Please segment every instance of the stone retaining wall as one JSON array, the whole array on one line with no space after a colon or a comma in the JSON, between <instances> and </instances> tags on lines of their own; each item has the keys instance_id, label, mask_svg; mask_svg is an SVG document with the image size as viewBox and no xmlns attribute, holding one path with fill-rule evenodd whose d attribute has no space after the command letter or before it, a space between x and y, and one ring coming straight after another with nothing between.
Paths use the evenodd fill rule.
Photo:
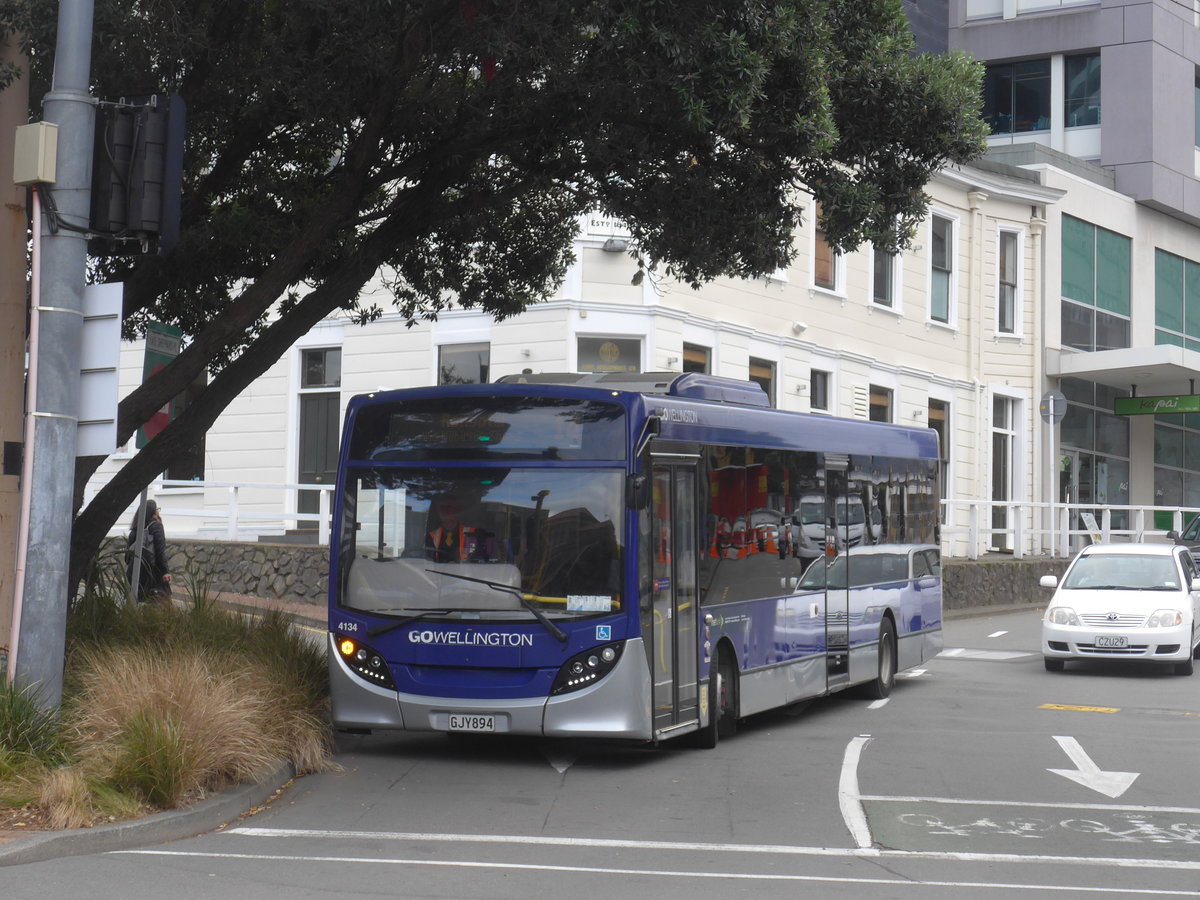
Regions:
<instances>
[{"instance_id":1,"label":"stone retaining wall","mask_svg":"<svg viewBox=\"0 0 1200 900\"><path fill-rule=\"evenodd\" d=\"M328 576L328 549L320 546L258 543L250 544L180 540L171 540L169 544L171 570L179 581L189 565L199 574L209 578L212 590L274 599L287 599L322 606L327 602ZM1047 574L1061 575L1067 564L1066 559L991 557L979 560L944 560L944 608L956 610L1027 603L1033 605L1046 602L1049 593L1037 584L1041 576Z\"/></svg>"}]
</instances>

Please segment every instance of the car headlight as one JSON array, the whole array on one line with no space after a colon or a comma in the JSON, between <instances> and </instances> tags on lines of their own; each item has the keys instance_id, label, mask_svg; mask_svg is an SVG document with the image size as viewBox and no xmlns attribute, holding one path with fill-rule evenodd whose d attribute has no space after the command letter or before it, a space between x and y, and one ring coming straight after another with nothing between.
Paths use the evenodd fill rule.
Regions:
<instances>
[{"instance_id":1,"label":"car headlight","mask_svg":"<svg viewBox=\"0 0 1200 900\"><path fill-rule=\"evenodd\" d=\"M1080 621L1073 610L1067 607L1052 607L1046 611L1046 621L1052 624L1072 626L1081 626Z\"/></svg>"},{"instance_id":2,"label":"car headlight","mask_svg":"<svg viewBox=\"0 0 1200 900\"><path fill-rule=\"evenodd\" d=\"M1156 610L1147 620L1147 626L1152 628L1157 627L1173 627L1183 623L1183 616L1181 611L1170 609Z\"/></svg>"}]
</instances>

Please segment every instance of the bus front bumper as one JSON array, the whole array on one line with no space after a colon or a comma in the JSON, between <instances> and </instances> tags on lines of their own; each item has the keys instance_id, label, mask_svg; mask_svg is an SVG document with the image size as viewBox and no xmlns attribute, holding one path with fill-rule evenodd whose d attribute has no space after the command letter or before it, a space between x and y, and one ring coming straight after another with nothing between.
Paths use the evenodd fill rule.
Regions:
<instances>
[{"instance_id":1,"label":"bus front bumper","mask_svg":"<svg viewBox=\"0 0 1200 900\"><path fill-rule=\"evenodd\" d=\"M494 733L564 737L600 737L647 740L652 737L651 682L642 639L629 639L615 668L603 679L581 690L557 696L485 700L437 697L398 692L373 685L356 676L343 662L330 637L329 670L334 728L341 730L394 730L455 732L469 729L451 727L451 716L464 716L474 724L487 722Z\"/></svg>"}]
</instances>

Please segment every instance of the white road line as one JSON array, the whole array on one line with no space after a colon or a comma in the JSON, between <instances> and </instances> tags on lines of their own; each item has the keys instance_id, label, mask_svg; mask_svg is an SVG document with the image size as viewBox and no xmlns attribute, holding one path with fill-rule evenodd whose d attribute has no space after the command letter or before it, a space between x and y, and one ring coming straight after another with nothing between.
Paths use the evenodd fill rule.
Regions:
<instances>
[{"instance_id":1,"label":"white road line","mask_svg":"<svg viewBox=\"0 0 1200 900\"><path fill-rule=\"evenodd\" d=\"M996 638L1008 634L1008 630L1000 630L988 635L987 638Z\"/></svg>"},{"instance_id":2,"label":"white road line","mask_svg":"<svg viewBox=\"0 0 1200 900\"><path fill-rule=\"evenodd\" d=\"M1079 803L1063 802L1044 802L989 800L910 796L860 795L859 800L886 802L927 803L954 805L1004 806L1013 807L1054 808L1104 811L1174 813L1200 815L1200 809L1184 807Z\"/></svg>"},{"instance_id":3,"label":"white road line","mask_svg":"<svg viewBox=\"0 0 1200 900\"><path fill-rule=\"evenodd\" d=\"M986 882L977 882L845 877L755 873L642 869L493 862L489 861L445 861L422 859L383 859L374 857L308 856L153 850L112 851L112 855L135 855L180 858L269 861L390 865L535 871L542 872L646 876L673 878L721 879L899 886L925 888L931 887L1043 891L1157 896L1200 897L1200 892L1183 890L1151 889Z\"/></svg>"},{"instance_id":4,"label":"white road line","mask_svg":"<svg viewBox=\"0 0 1200 900\"><path fill-rule=\"evenodd\" d=\"M872 702L868 705L868 709L872 710L881 708L887 705L890 699L891 698L881 698L883 699L876 700Z\"/></svg>"},{"instance_id":5,"label":"white road line","mask_svg":"<svg viewBox=\"0 0 1200 900\"><path fill-rule=\"evenodd\" d=\"M964 652L964 648L951 648L944 650L938 654L940 656L951 657L959 655Z\"/></svg>"},{"instance_id":6,"label":"white road line","mask_svg":"<svg viewBox=\"0 0 1200 900\"><path fill-rule=\"evenodd\" d=\"M857 774L857 768L863 747L872 740L869 735L861 735L851 740L845 752L839 780L838 795L840 809L847 828L856 845L859 849L870 847L872 842L865 812L859 799L859 786Z\"/></svg>"}]
</instances>

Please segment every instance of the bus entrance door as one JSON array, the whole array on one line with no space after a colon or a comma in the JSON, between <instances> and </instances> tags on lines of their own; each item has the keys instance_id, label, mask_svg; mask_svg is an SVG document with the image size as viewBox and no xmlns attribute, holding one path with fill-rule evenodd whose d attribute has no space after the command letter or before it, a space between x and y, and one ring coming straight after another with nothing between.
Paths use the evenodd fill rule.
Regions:
<instances>
[{"instance_id":1,"label":"bus entrance door","mask_svg":"<svg viewBox=\"0 0 1200 900\"><path fill-rule=\"evenodd\" d=\"M665 738L698 722L698 678L697 583L696 466L685 458L671 459L657 457L653 458L650 567L652 576L652 643L654 729L656 738Z\"/></svg>"},{"instance_id":2,"label":"bus entrance door","mask_svg":"<svg viewBox=\"0 0 1200 900\"><path fill-rule=\"evenodd\" d=\"M852 560L848 556L841 571L846 574L846 578L832 577L826 579L826 603L825 626L827 687L830 691L849 684L849 584L849 564ZM846 553L850 545L847 517L847 472L845 468L838 468L832 454L826 454L826 565L830 566L838 555Z\"/></svg>"}]
</instances>

